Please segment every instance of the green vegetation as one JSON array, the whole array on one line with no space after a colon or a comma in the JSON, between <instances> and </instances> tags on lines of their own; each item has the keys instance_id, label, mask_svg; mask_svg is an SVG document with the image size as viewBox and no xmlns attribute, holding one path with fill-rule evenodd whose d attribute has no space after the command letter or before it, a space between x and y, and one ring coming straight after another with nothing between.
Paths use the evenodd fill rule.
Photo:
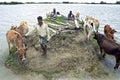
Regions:
<instances>
[{"instance_id":1,"label":"green vegetation","mask_svg":"<svg viewBox=\"0 0 120 80\"><path fill-rule=\"evenodd\" d=\"M57 21L65 23L67 22L61 17L57 17L56 20Z\"/></svg>"},{"instance_id":2,"label":"green vegetation","mask_svg":"<svg viewBox=\"0 0 120 80\"><path fill-rule=\"evenodd\" d=\"M13 2L0 2L0 4L10 5L21 4L25 4L21 2L17 2L11 1Z\"/></svg>"},{"instance_id":3,"label":"green vegetation","mask_svg":"<svg viewBox=\"0 0 120 80\"><path fill-rule=\"evenodd\" d=\"M65 25L66 23L66 19L65 21L62 17L58 17L54 20L55 19L51 19L45 18L44 21L47 22L60 25Z\"/></svg>"},{"instance_id":4,"label":"green vegetation","mask_svg":"<svg viewBox=\"0 0 120 80\"><path fill-rule=\"evenodd\" d=\"M91 40L93 44L97 49L99 46L97 42L97 40L93 39L92 37Z\"/></svg>"},{"instance_id":5,"label":"green vegetation","mask_svg":"<svg viewBox=\"0 0 120 80\"><path fill-rule=\"evenodd\" d=\"M9 68L10 68L17 73L25 73L29 71L30 70L26 68L25 63L26 62L22 62L20 57L17 51L16 47L13 46L10 50L10 53L7 57L5 62L5 66Z\"/></svg>"},{"instance_id":6,"label":"green vegetation","mask_svg":"<svg viewBox=\"0 0 120 80\"><path fill-rule=\"evenodd\" d=\"M101 3L90 2L92 3L84 2L85 3L73 2L64 1L62 2L37 2L39 3L33 2L27 2L25 3L21 2L17 2L11 1L13 2L0 2L0 6L1 4L4 5L9 5L22 4L120 4L120 1L116 1L116 3L109 3L102 1L99 2Z\"/></svg>"},{"instance_id":7,"label":"green vegetation","mask_svg":"<svg viewBox=\"0 0 120 80\"><path fill-rule=\"evenodd\" d=\"M120 1L116 1L116 4L120 4Z\"/></svg>"},{"instance_id":8,"label":"green vegetation","mask_svg":"<svg viewBox=\"0 0 120 80\"><path fill-rule=\"evenodd\" d=\"M10 53L8 57L7 55L7 58L5 62L6 66L8 67L12 67L12 66L16 67L16 65L13 61L13 58L11 58L15 55L16 49L17 48L13 46L10 50Z\"/></svg>"},{"instance_id":9,"label":"green vegetation","mask_svg":"<svg viewBox=\"0 0 120 80\"><path fill-rule=\"evenodd\" d=\"M10 54L16 53L14 52L17 50L15 46L13 46L10 50Z\"/></svg>"},{"instance_id":10,"label":"green vegetation","mask_svg":"<svg viewBox=\"0 0 120 80\"><path fill-rule=\"evenodd\" d=\"M100 4L106 4L106 2L102 1L101 0Z\"/></svg>"},{"instance_id":11,"label":"green vegetation","mask_svg":"<svg viewBox=\"0 0 120 80\"><path fill-rule=\"evenodd\" d=\"M35 2L26 2L26 4L35 4Z\"/></svg>"}]
</instances>

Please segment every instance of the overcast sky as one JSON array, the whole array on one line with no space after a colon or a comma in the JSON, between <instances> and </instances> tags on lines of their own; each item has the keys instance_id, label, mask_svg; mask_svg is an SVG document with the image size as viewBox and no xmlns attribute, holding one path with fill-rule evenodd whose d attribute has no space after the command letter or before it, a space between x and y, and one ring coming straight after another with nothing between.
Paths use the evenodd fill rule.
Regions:
<instances>
[{"instance_id":1,"label":"overcast sky","mask_svg":"<svg viewBox=\"0 0 120 80\"><path fill-rule=\"evenodd\" d=\"M65 1L74 2L98 2L98 3L102 1L109 3L115 3L116 1L120 1L120 0L0 0L0 2L5 2L3 1L9 2L13 1L22 2L61 2Z\"/></svg>"}]
</instances>

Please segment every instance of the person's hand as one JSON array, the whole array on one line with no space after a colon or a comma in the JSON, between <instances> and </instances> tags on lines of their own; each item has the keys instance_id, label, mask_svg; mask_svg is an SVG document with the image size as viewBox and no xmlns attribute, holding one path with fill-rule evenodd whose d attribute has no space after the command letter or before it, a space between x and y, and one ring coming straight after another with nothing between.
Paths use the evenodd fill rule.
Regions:
<instances>
[{"instance_id":1,"label":"person's hand","mask_svg":"<svg viewBox=\"0 0 120 80\"><path fill-rule=\"evenodd\" d=\"M25 38L28 38L29 36L24 35Z\"/></svg>"}]
</instances>

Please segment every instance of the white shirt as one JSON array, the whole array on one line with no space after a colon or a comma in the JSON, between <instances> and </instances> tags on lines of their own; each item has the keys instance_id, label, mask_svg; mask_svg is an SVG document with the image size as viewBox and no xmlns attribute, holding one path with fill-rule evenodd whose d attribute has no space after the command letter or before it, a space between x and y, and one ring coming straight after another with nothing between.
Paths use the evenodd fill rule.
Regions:
<instances>
[{"instance_id":1,"label":"white shirt","mask_svg":"<svg viewBox=\"0 0 120 80\"><path fill-rule=\"evenodd\" d=\"M50 30L52 30L55 34L56 32L56 31L48 27L48 25L43 22L43 24L41 26L38 24L35 25L33 30L32 31L27 33L26 36L31 35L34 33L36 33L38 35L43 36L41 37L47 36L47 39L50 40Z\"/></svg>"}]
</instances>

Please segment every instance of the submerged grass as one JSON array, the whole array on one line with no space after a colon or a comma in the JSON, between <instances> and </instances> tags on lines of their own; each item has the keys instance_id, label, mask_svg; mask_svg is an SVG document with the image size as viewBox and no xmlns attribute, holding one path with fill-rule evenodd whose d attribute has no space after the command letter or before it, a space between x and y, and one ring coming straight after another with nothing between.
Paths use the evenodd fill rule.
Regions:
<instances>
[{"instance_id":1,"label":"submerged grass","mask_svg":"<svg viewBox=\"0 0 120 80\"><path fill-rule=\"evenodd\" d=\"M66 19L65 21L62 17L58 17L55 19L51 19L45 18L44 21L47 22L60 25L65 25L66 23Z\"/></svg>"},{"instance_id":2,"label":"submerged grass","mask_svg":"<svg viewBox=\"0 0 120 80\"><path fill-rule=\"evenodd\" d=\"M56 20L57 21L61 22L66 23L66 19L65 21L62 17L57 17Z\"/></svg>"},{"instance_id":3,"label":"submerged grass","mask_svg":"<svg viewBox=\"0 0 120 80\"><path fill-rule=\"evenodd\" d=\"M15 46L14 46L10 49L10 53L7 57L5 61L5 66L13 70L14 72L19 73L24 73L28 71L30 71L26 68L25 63L26 62L21 61L21 59L18 53L17 51L16 53L17 50Z\"/></svg>"},{"instance_id":4,"label":"submerged grass","mask_svg":"<svg viewBox=\"0 0 120 80\"><path fill-rule=\"evenodd\" d=\"M6 63L7 67L11 66L15 66L17 65L13 62L13 58L12 58L14 55L17 49L15 49L17 48L13 46L10 50L9 56L8 54L6 61L5 60L5 65Z\"/></svg>"}]
</instances>

